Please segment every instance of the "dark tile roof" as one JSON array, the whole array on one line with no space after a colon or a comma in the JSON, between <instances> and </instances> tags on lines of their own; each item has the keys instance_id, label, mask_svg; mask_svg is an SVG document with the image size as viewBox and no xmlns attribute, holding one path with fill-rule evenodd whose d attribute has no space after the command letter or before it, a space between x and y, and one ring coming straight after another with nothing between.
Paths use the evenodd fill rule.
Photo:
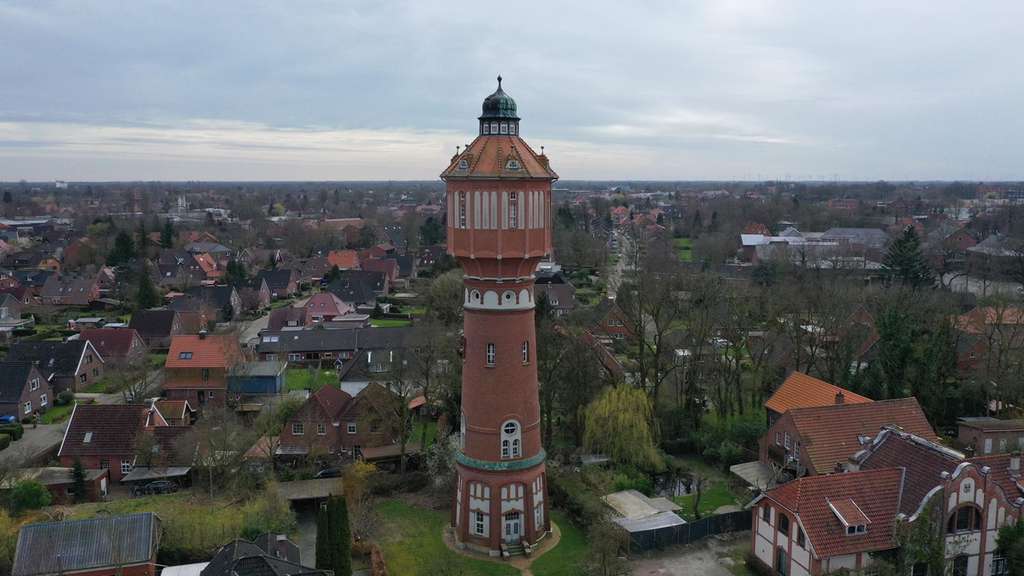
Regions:
<instances>
[{"instance_id":1,"label":"dark tile roof","mask_svg":"<svg viewBox=\"0 0 1024 576\"><path fill-rule=\"evenodd\" d=\"M47 575L93 569L112 569L120 566L144 563L154 561L159 542L160 520L156 515L150 512L125 515L100 517L92 519L32 524L23 527L19 533L12 575L17 576Z\"/></svg>"},{"instance_id":2,"label":"dark tile roof","mask_svg":"<svg viewBox=\"0 0 1024 576\"><path fill-rule=\"evenodd\" d=\"M30 362L26 362L6 361L7 362L0 362L0 403L18 403L27 382L32 371L33 366Z\"/></svg>"},{"instance_id":3,"label":"dark tile roof","mask_svg":"<svg viewBox=\"0 0 1024 576\"><path fill-rule=\"evenodd\" d=\"M415 342L421 331L415 327L396 327L392 328L360 328L332 330L328 329L287 330L276 332L263 332L256 350L261 353L286 353L292 351L305 351L309 352L322 351L382 349L397 349L406 347Z\"/></svg>"},{"instance_id":4,"label":"dark tile roof","mask_svg":"<svg viewBox=\"0 0 1024 576\"><path fill-rule=\"evenodd\" d=\"M232 576L236 575L253 576L327 576L331 572L307 567L285 559L272 556L255 544L246 540L238 539L220 548L208 565L200 572L201 576Z\"/></svg>"},{"instance_id":5,"label":"dark tile roof","mask_svg":"<svg viewBox=\"0 0 1024 576\"><path fill-rule=\"evenodd\" d=\"M203 302L206 302L218 308L223 308L231 304L231 298L235 291L234 286L200 286L187 289L185 293Z\"/></svg>"},{"instance_id":6,"label":"dark tile roof","mask_svg":"<svg viewBox=\"0 0 1024 576\"><path fill-rule=\"evenodd\" d=\"M357 305L361 304L372 303L376 301L376 292L384 291L385 283L385 274L382 272L362 270L347 270L341 272L339 278L329 284L327 290L333 293L343 301Z\"/></svg>"},{"instance_id":7,"label":"dark tile roof","mask_svg":"<svg viewBox=\"0 0 1024 576\"><path fill-rule=\"evenodd\" d=\"M274 291L287 289L288 285L293 279L294 270L288 269L275 269L271 270L264 270L258 273L256 277L265 280L269 288Z\"/></svg>"},{"instance_id":8,"label":"dark tile roof","mask_svg":"<svg viewBox=\"0 0 1024 576\"><path fill-rule=\"evenodd\" d=\"M139 310L133 314L129 326L137 331L145 338L162 338L170 335L178 311L166 309L159 309L157 310Z\"/></svg>"},{"instance_id":9,"label":"dark tile roof","mask_svg":"<svg viewBox=\"0 0 1024 576\"><path fill-rule=\"evenodd\" d=\"M38 341L34 342L26 341L16 342L11 345L7 358L10 360L31 362L36 363L43 375L49 379L51 375L71 375L77 369L79 361L87 344L86 340L73 340L67 342L45 341Z\"/></svg>"},{"instance_id":10,"label":"dark tile roof","mask_svg":"<svg viewBox=\"0 0 1024 576\"><path fill-rule=\"evenodd\" d=\"M126 356L131 350L132 344L136 342L136 338L141 338L136 330L131 328L97 328L80 330L80 338L89 341L104 359Z\"/></svg>"},{"instance_id":11,"label":"dark tile roof","mask_svg":"<svg viewBox=\"0 0 1024 576\"><path fill-rule=\"evenodd\" d=\"M135 452L137 438L143 431L150 408L142 405L116 405L78 404L74 409L65 434L58 456L73 456L131 454Z\"/></svg>"}]
</instances>

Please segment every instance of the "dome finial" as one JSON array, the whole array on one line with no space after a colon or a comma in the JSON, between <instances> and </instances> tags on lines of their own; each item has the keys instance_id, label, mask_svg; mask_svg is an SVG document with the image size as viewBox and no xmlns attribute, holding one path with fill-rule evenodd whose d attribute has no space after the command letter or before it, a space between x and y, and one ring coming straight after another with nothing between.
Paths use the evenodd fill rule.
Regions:
<instances>
[{"instance_id":1,"label":"dome finial","mask_svg":"<svg viewBox=\"0 0 1024 576\"><path fill-rule=\"evenodd\" d=\"M501 87L502 80L502 76L499 74L497 77L498 85L499 90Z\"/></svg>"}]
</instances>

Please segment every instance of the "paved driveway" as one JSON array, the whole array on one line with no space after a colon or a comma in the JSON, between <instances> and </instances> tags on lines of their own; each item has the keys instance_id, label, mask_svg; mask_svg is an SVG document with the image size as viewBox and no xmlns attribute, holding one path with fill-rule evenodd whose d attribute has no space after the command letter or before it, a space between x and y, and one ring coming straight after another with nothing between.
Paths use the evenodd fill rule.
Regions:
<instances>
[{"instance_id":1,"label":"paved driveway","mask_svg":"<svg viewBox=\"0 0 1024 576\"><path fill-rule=\"evenodd\" d=\"M670 549L631 562L632 576L734 576L728 568L737 560L742 562L743 555L750 546L750 532L740 532L722 539L709 537L698 543L689 546Z\"/></svg>"},{"instance_id":2,"label":"paved driveway","mask_svg":"<svg viewBox=\"0 0 1024 576\"><path fill-rule=\"evenodd\" d=\"M20 465L35 459L50 450L56 451L63 439L66 423L46 425L40 424L36 429L29 425L25 426L23 437L10 445L7 449L0 451L0 462L13 462Z\"/></svg>"}]
</instances>

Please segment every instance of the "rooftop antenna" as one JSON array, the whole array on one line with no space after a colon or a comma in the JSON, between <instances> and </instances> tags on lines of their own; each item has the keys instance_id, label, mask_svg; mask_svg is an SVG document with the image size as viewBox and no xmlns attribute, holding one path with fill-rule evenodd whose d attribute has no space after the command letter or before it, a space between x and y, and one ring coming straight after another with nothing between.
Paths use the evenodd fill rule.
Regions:
<instances>
[{"instance_id":1,"label":"rooftop antenna","mask_svg":"<svg viewBox=\"0 0 1024 576\"><path fill-rule=\"evenodd\" d=\"M497 77L498 84L498 88L501 89L502 77L499 72L499 74Z\"/></svg>"},{"instance_id":2,"label":"rooftop antenna","mask_svg":"<svg viewBox=\"0 0 1024 576\"><path fill-rule=\"evenodd\" d=\"M544 150L545 148L542 144L540 148L541 148L542 155L544 154Z\"/></svg>"},{"instance_id":3,"label":"rooftop antenna","mask_svg":"<svg viewBox=\"0 0 1024 576\"><path fill-rule=\"evenodd\" d=\"M460 146L457 145L456 148L456 156L459 155L460 151Z\"/></svg>"}]
</instances>

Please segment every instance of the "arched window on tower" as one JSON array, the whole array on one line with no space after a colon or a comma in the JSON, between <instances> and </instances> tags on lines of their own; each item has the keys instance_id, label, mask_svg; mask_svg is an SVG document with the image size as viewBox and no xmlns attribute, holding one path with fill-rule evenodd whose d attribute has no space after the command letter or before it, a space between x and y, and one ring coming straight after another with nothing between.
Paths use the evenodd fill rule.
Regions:
<instances>
[{"instance_id":1,"label":"arched window on tower","mask_svg":"<svg viewBox=\"0 0 1024 576\"><path fill-rule=\"evenodd\" d=\"M501 459L519 458L521 455L521 428L518 422L514 420L509 420L502 425L501 434Z\"/></svg>"}]
</instances>

